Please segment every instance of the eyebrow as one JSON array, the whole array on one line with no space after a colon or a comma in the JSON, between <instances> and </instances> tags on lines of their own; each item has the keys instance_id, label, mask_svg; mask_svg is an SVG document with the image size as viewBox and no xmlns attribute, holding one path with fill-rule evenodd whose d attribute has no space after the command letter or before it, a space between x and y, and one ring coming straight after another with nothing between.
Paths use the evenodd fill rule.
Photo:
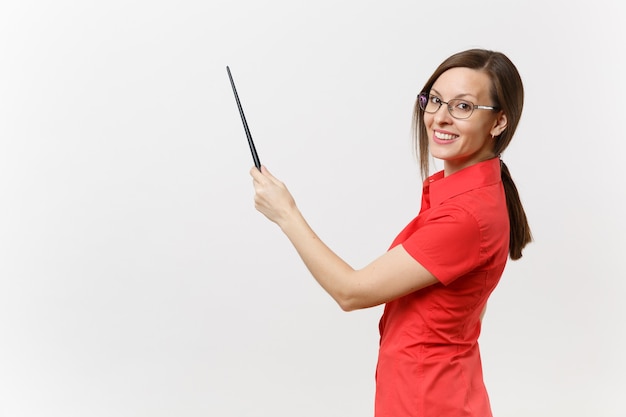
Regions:
<instances>
[{"instance_id":1,"label":"eyebrow","mask_svg":"<svg viewBox=\"0 0 626 417\"><path fill-rule=\"evenodd\" d=\"M468 96L477 100L478 98L478 97L472 94L468 93L461 93L463 94L459 94L453 98L456 99ZM433 88L431 88L431 92L435 92L437 95L441 96L442 94L435 89Z\"/></svg>"}]
</instances>

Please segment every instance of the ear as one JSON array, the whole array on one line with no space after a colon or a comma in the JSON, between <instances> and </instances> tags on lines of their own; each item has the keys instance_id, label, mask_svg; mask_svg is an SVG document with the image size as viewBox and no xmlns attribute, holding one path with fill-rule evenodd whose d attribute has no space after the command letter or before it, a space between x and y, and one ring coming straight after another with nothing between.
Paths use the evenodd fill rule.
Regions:
<instances>
[{"instance_id":1,"label":"ear","mask_svg":"<svg viewBox=\"0 0 626 417\"><path fill-rule=\"evenodd\" d=\"M490 133L493 137L497 137L498 136L506 129L508 120L506 115L503 111L499 111L498 115L490 132Z\"/></svg>"}]
</instances>

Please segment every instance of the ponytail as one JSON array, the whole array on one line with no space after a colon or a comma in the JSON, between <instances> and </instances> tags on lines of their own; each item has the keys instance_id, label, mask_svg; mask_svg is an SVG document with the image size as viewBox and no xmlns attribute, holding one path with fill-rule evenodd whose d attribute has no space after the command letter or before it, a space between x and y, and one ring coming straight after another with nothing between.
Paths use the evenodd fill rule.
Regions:
<instances>
[{"instance_id":1,"label":"ponytail","mask_svg":"<svg viewBox=\"0 0 626 417\"><path fill-rule=\"evenodd\" d=\"M506 198L506 203L509 216L510 230L509 255L512 260L519 260L522 256L522 250L528 243L532 241L532 236L525 212L520 199L518 191L511 176L507 166L501 159L500 161L502 182L504 187Z\"/></svg>"}]
</instances>

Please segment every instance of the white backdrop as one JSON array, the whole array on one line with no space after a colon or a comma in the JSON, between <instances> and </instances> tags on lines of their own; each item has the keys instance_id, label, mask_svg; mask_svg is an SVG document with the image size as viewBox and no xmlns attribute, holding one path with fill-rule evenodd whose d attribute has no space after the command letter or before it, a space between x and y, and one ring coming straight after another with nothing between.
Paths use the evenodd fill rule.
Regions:
<instances>
[{"instance_id":1,"label":"white backdrop","mask_svg":"<svg viewBox=\"0 0 626 417\"><path fill-rule=\"evenodd\" d=\"M289 186L306 218L325 241L352 265L359 268L383 252L419 208L421 184L410 141L411 113L415 95L436 66L450 54L473 46L503 51L517 64L526 86L525 112L516 137L504 157L520 190L536 238L521 261L510 263L490 302L481 340L486 381L496 416L624 416L625 366L625 214L623 158L625 154L624 3L618 0L533 2L469 1L187 1L2 1L0 12L0 416L218 416L223 417L372 416L380 308L344 314L314 282L281 232L252 208L251 161L225 68L231 67L262 162Z\"/></svg>"}]
</instances>

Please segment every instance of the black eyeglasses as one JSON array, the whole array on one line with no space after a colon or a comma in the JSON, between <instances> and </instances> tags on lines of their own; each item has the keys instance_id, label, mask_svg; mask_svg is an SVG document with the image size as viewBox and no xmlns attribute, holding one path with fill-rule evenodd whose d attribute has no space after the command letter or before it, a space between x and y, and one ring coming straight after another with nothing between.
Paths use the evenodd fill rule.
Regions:
<instances>
[{"instance_id":1,"label":"black eyeglasses","mask_svg":"<svg viewBox=\"0 0 626 417\"><path fill-rule=\"evenodd\" d=\"M457 119L466 119L470 117L475 109L492 110L497 110L500 108L492 106L476 105L469 101L461 99L453 99L446 102L442 101L442 99L434 95L425 93L420 93L418 97L418 102L421 109L427 113L434 113L438 111L442 104L446 104L449 112L451 116Z\"/></svg>"}]
</instances>

